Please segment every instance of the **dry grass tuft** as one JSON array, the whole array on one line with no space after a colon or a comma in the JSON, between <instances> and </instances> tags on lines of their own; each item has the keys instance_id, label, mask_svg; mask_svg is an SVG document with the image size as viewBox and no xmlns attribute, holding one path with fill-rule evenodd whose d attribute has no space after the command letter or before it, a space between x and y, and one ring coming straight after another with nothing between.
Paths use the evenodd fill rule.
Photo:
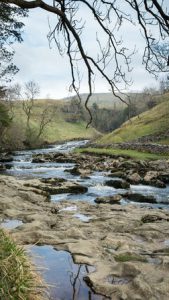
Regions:
<instances>
[{"instance_id":1,"label":"dry grass tuft","mask_svg":"<svg viewBox=\"0 0 169 300\"><path fill-rule=\"evenodd\" d=\"M21 247L17 246L11 238L8 233L0 229L0 300L40 300L44 299L42 292L43 283L41 279L33 269L30 263L27 258L25 250Z\"/></svg>"}]
</instances>

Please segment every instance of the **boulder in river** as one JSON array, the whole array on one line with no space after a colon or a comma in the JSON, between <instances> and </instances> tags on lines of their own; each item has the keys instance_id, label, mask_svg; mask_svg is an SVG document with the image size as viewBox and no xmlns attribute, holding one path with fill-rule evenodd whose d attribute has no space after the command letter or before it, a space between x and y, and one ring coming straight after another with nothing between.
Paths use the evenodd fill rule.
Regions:
<instances>
[{"instance_id":1,"label":"boulder in river","mask_svg":"<svg viewBox=\"0 0 169 300\"><path fill-rule=\"evenodd\" d=\"M160 180L158 179L154 179L150 181L146 181L142 180L142 182L143 184L152 186L160 188L165 188L166 186L166 184Z\"/></svg>"},{"instance_id":2,"label":"boulder in river","mask_svg":"<svg viewBox=\"0 0 169 300\"><path fill-rule=\"evenodd\" d=\"M135 202L148 203L157 203L156 198L152 195L145 195L138 193L134 193L128 192L124 194L123 193L123 197L133 201Z\"/></svg>"},{"instance_id":3,"label":"boulder in river","mask_svg":"<svg viewBox=\"0 0 169 300\"><path fill-rule=\"evenodd\" d=\"M68 181L62 178L44 178L46 179L36 180L30 180L30 181L25 183L25 186L28 186L33 187L42 191L48 192L48 193L52 195L56 194L67 193L74 193L72 194L84 193L88 191L88 188L77 183L72 181Z\"/></svg>"},{"instance_id":4,"label":"boulder in river","mask_svg":"<svg viewBox=\"0 0 169 300\"><path fill-rule=\"evenodd\" d=\"M32 163L41 163L50 162L67 163L74 163L75 161L74 157L73 159L69 154L66 154L58 152L59 153L48 153L44 154L46 153L40 154L34 154L32 158Z\"/></svg>"},{"instance_id":5,"label":"boulder in river","mask_svg":"<svg viewBox=\"0 0 169 300\"><path fill-rule=\"evenodd\" d=\"M105 182L105 185L107 185L111 187L113 187L117 189L126 189L130 188L130 184L126 181L122 180L124 181L118 180L109 180Z\"/></svg>"},{"instance_id":6,"label":"boulder in river","mask_svg":"<svg viewBox=\"0 0 169 300\"><path fill-rule=\"evenodd\" d=\"M12 162L13 161L13 157L12 156L4 155L6 154L0 156L0 162L5 163Z\"/></svg>"},{"instance_id":7,"label":"boulder in river","mask_svg":"<svg viewBox=\"0 0 169 300\"><path fill-rule=\"evenodd\" d=\"M161 173L158 177L158 179L164 183L169 183L169 173L168 172L165 172Z\"/></svg>"},{"instance_id":8,"label":"boulder in river","mask_svg":"<svg viewBox=\"0 0 169 300\"><path fill-rule=\"evenodd\" d=\"M129 160L127 160L121 163L120 164L119 166L120 168L129 169L137 168L138 166L137 162L135 161Z\"/></svg>"},{"instance_id":9,"label":"boulder in river","mask_svg":"<svg viewBox=\"0 0 169 300\"><path fill-rule=\"evenodd\" d=\"M89 176L90 174L91 176L92 170L88 168L87 169L83 168L78 168L80 167L76 166L73 168L65 171L69 172L73 175L77 176L81 176L83 178L88 178Z\"/></svg>"},{"instance_id":10,"label":"boulder in river","mask_svg":"<svg viewBox=\"0 0 169 300\"><path fill-rule=\"evenodd\" d=\"M117 177L121 178L125 177L125 175L123 171L119 171L115 169L116 170L111 170L111 173L107 176L112 177Z\"/></svg>"},{"instance_id":11,"label":"boulder in river","mask_svg":"<svg viewBox=\"0 0 169 300\"><path fill-rule=\"evenodd\" d=\"M122 196L117 194L117 195L108 196L102 197L98 197L94 200L95 202L95 203L99 204L103 203L104 204L115 204L119 203L122 198Z\"/></svg>"},{"instance_id":12,"label":"boulder in river","mask_svg":"<svg viewBox=\"0 0 169 300\"><path fill-rule=\"evenodd\" d=\"M136 184L140 183L142 179L140 175L139 174L135 172L136 173L134 173L130 175L129 175L127 179L128 179L130 183L135 184Z\"/></svg>"},{"instance_id":13,"label":"boulder in river","mask_svg":"<svg viewBox=\"0 0 169 300\"><path fill-rule=\"evenodd\" d=\"M0 163L0 171L2 171L6 170L6 169L5 165L4 165Z\"/></svg>"},{"instance_id":14,"label":"boulder in river","mask_svg":"<svg viewBox=\"0 0 169 300\"><path fill-rule=\"evenodd\" d=\"M158 176L158 172L156 171L148 171L144 177L144 181L147 182L149 182L157 178Z\"/></svg>"},{"instance_id":15,"label":"boulder in river","mask_svg":"<svg viewBox=\"0 0 169 300\"><path fill-rule=\"evenodd\" d=\"M81 173L78 167L79 166L75 166L74 168L66 170L66 172L68 172L73 175L76 176L82 175L81 174Z\"/></svg>"},{"instance_id":16,"label":"boulder in river","mask_svg":"<svg viewBox=\"0 0 169 300\"><path fill-rule=\"evenodd\" d=\"M163 180L159 173L160 172L154 171L148 171L144 177L143 181L141 182L144 184L150 185L161 188L165 188L166 186L166 185Z\"/></svg>"}]
</instances>

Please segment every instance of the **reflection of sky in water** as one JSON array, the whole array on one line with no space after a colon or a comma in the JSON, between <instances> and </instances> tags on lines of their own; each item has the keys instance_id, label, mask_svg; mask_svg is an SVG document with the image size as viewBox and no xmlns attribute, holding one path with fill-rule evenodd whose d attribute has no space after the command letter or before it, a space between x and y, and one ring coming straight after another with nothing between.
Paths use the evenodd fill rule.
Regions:
<instances>
[{"instance_id":1,"label":"reflection of sky in water","mask_svg":"<svg viewBox=\"0 0 169 300\"><path fill-rule=\"evenodd\" d=\"M83 278L88 272L94 271L94 268L89 266L83 265L74 264L71 256L68 252L64 251L58 251L54 250L52 246L32 246L30 249L35 265L40 266L40 271L44 279L47 284L52 285L52 287L49 287L50 297L51 300L62 300L60 299L69 300L86 300L90 299L97 300L102 300L107 298L102 296L96 295L90 290L83 280Z\"/></svg>"},{"instance_id":2,"label":"reflection of sky in water","mask_svg":"<svg viewBox=\"0 0 169 300\"><path fill-rule=\"evenodd\" d=\"M4 221L0 224L0 227L7 229L13 229L23 224L23 222L19 220L8 220L8 219Z\"/></svg>"}]
</instances>

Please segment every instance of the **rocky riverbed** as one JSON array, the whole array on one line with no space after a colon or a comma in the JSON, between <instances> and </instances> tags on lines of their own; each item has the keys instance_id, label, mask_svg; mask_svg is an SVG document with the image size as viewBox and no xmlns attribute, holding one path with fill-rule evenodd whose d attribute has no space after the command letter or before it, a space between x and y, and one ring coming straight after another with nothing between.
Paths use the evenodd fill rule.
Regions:
<instances>
[{"instance_id":1,"label":"rocky riverbed","mask_svg":"<svg viewBox=\"0 0 169 300\"><path fill-rule=\"evenodd\" d=\"M120 204L121 198L136 199L142 203L149 202L143 197L138 198L141 193L134 194L131 190L132 183L142 184L158 186L161 190L165 190L169 180L169 161L156 161L152 162L136 161L123 157L90 156L86 155L52 153L46 154L34 155L32 159L36 165L40 160L42 164L61 161L68 162L74 164L64 173L71 174L71 179L55 178L25 178L0 175L0 214L1 222L7 219L19 220L16 228L12 229L11 233L18 243L22 245L30 244L45 245L51 245L56 249L70 252L75 262L81 264L89 265L94 267L94 272L88 273L84 278L87 283L96 293L106 296L111 299L146 300L154 299L165 300L169 299L169 277L168 273L169 263L169 210L140 205L134 205L129 202L125 205ZM114 185L117 193L104 197L97 197L96 204L92 202L81 201L81 196L87 192L87 186L76 180L76 176L83 179L92 177L92 172L104 171L106 178L104 184ZM51 194L71 193L76 194L76 200L70 200L57 202L51 201ZM152 203L156 202L156 197L148 199ZM167 204L167 198L162 201Z\"/></svg>"}]
</instances>

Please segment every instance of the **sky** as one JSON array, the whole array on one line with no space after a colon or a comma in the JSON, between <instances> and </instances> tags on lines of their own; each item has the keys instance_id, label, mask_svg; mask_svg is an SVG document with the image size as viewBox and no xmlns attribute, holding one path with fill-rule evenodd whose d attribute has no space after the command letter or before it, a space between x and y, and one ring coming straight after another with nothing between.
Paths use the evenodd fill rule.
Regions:
<instances>
[{"instance_id":1,"label":"sky","mask_svg":"<svg viewBox=\"0 0 169 300\"><path fill-rule=\"evenodd\" d=\"M15 51L14 62L19 68L20 70L15 77L13 83L18 83L23 84L28 81L33 80L39 84L41 92L40 95L41 98L52 98L57 99L67 97L72 95L69 90L69 88L71 81L71 76L68 56L61 57L54 42L51 49L49 46L47 35L49 31L48 19L54 26L55 22L55 17L50 14L39 9L34 9L29 13L29 17L23 20L25 24L23 36L24 41L20 44L14 44L13 47ZM140 91L147 87L156 87L160 84L152 76L146 72L144 67L142 64L142 53L144 44L144 40L140 34L138 27L131 27L127 22L119 34L124 36L124 41L128 48L134 48L136 45L137 51L132 63L133 70L129 77L133 79L133 84L128 89L128 91ZM82 37L87 51L97 51L94 39L94 34L97 29L94 20L88 15L87 11L83 10L83 16L87 19L85 36ZM95 90L96 93L110 92L109 86L99 75L96 79ZM84 67L82 65L81 69L83 74L83 79L81 85L81 93L88 93ZM98 31L99 39L104 40L100 31Z\"/></svg>"}]
</instances>

